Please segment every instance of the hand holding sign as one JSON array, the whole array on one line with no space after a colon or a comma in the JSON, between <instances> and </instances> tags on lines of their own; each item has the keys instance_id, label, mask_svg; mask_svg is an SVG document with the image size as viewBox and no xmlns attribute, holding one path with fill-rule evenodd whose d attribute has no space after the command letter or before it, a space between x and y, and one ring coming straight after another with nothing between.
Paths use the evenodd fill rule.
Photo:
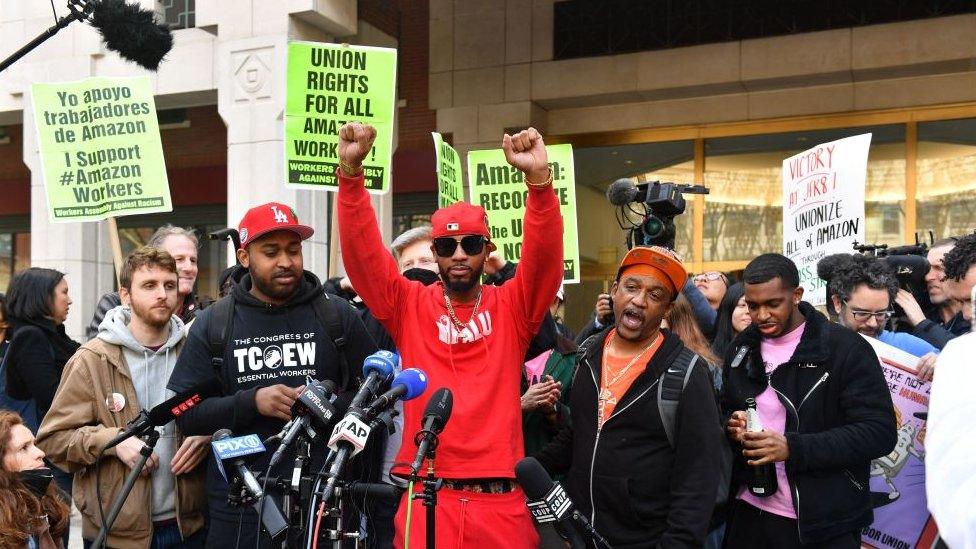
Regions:
<instances>
[{"instance_id":1,"label":"hand holding sign","mask_svg":"<svg viewBox=\"0 0 976 549\"><path fill-rule=\"evenodd\" d=\"M353 172L346 175L358 175L361 169L363 161L372 149L376 134L375 128L369 125L353 122L343 124L339 131L339 148L340 168L346 171L343 165Z\"/></svg>"},{"instance_id":2,"label":"hand holding sign","mask_svg":"<svg viewBox=\"0 0 976 549\"><path fill-rule=\"evenodd\" d=\"M503 148L507 162L524 173L528 184L540 185L549 180L549 174L548 155L541 135L535 128L531 127L513 135L503 135Z\"/></svg>"}]
</instances>

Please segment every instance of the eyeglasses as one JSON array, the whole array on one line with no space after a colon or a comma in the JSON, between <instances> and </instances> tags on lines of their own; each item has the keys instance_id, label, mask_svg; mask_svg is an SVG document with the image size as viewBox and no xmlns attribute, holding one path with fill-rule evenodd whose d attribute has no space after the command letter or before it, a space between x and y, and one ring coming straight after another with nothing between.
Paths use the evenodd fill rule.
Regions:
<instances>
[{"instance_id":1,"label":"eyeglasses","mask_svg":"<svg viewBox=\"0 0 976 549\"><path fill-rule=\"evenodd\" d=\"M452 257L457 249L459 243L466 255L475 255L479 254L483 251L486 239L483 235L467 235L458 240L451 237L445 237L435 238L433 241L435 252L439 257Z\"/></svg>"},{"instance_id":2,"label":"eyeglasses","mask_svg":"<svg viewBox=\"0 0 976 549\"><path fill-rule=\"evenodd\" d=\"M710 272L706 273L703 273L694 277L693 277L692 281L695 283L718 280L723 279L723 274L716 272Z\"/></svg>"},{"instance_id":3,"label":"eyeglasses","mask_svg":"<svg viewBox=\"0 0 976 549\"><path fill-rule=\"evenodd\" d=\"M849 310L856 321L865 322L873 317L878 323L886 323L894 314L894 310L876 311L870 311L854 309Z\"/></svg>"}]
</instances>

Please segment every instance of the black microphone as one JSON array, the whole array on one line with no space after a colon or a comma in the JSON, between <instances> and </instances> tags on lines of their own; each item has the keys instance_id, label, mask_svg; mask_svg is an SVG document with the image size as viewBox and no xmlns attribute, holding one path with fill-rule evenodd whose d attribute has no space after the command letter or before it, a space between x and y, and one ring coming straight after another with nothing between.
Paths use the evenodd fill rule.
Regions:
<instances>
[{"instance_id":1,"label":"black microphone","mask_svg":"<svg viewBox=\"0 0 976 549\"><path fill-rule=\"evenodd\" d=\"M561 485L553 481L537 459L528 456L516 463L515 474L528 499L527 505L536 523L541 525L553 521L557 529L574 549L586 547L579 534L579 529L590 536L595 546L611 549L609 543L593 528L582 514L577 510Z\"/></svg>"},{"instance_id":2,"label":"black microphone","mask_svg":"<svg viewBox=\"0 0 976 549\"><path fill-rule=\"evenodd\" d=\"M451 390L447 388L439 388L430 399L425 409L422 424L422 429L415 438L415 443L418 447L417 453L411 465L411 475L417 475L424 459L431 450L436 449L436 436L442 432L451 415L453 404L453 396Z\"/></svg>"},{"instance_id":3,"label":"black microphone","mask_svg":"<svg viewBox=\"0 0 976 549\"><path fill-rule=\"evenodd\" d=\"M92 9L91 24L100 32L107 47L126 59L136 63L151 71L156 71L160 63L173 46L173 39L170 29L165 25L156 22L156 16L153 11L144 9L135 4L129 4L122 0L91 0Z\"/></svg>"},{"instance_id":4,"label":"black microphone","mask_svg":"<svg viewBox=\"0 0 976 549\"><path fill-rule=\"evenodd\" d=\"M626 178L622 178L615 181L608 186L606 193L607 198L610 203L615 206L622 206L634 202L639 193L639 189L632 180Z\"/></svg>"},{"instance_id":5,"label":"black microphone","mask_svg":"<svg viewBox=\"0 0 976 549\"><path fill-rule=\"evenodd\" d=\"M273 468L279 461L288 447L292 445L299 434L312 425L326 429L338 412L333 404L336 398L335 391L336 387L334 383L328 380L310 382L292 405L291 411L293 418L285 432L281 443L273 454L269 463L269 470Z\"/></svg>"},{"instance_id":6,"label":"black microphone","mask_svg":"<svg viewBox=\"0 0 976 549\"><path fill-rule=\"evenodd\" d=\"M154 407L150 411L142 410L138 416L127 424L126 429L115 437L105 446L104 450L114 447L123 441L133 436L141 436L153 428L166 425L206 398L222 394L222 388L218 379L212 378L179 393Z\"/></svg>"},{"instance_id":7,"label":"black microphone","mask_svg":"<svg viewBox=\"0 0 976 549\"><path fill-rule=\"evenodd\" d=\"M272 539L276 538L286 530L288 525L280 510L276 507L272 498L266 498L262 487L244 461L244 456L265 451L260 439L255 435L235 437L230 429L219 429L212 437L211 444L216 458L221 462L226 461L233 466L242 482L243 488L249 496L255 499L254 508L261 518L262 524L268 532Z\"/></svg>"}]
</instances>

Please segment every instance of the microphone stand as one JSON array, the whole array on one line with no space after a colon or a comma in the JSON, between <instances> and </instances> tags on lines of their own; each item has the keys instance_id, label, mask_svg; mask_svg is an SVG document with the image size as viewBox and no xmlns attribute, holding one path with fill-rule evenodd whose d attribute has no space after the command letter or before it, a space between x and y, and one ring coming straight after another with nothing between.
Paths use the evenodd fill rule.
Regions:
<instances>
[{"instance_id":1,"label":"microphone stand","mask_svg":"<svg viewBox=\"0 0 976 549\"><path fill-rule=\"evenodd\" d=\"M20 59L24 56L76 20L81 21L86 21L93 9L93 4L88 0L69 0L68 4L69 14L57 20L56 24L46 30L24 46L5 59L0 64L0 73Z\"/></svg>"},{"instance_id":2,"label":"microphone stand","mask_svg":"<svg viewBox=\"0 0 976 549\"><path fill-rule=\"evenodd\" d=\"M434 474L434 464L438 442L437 434L431 432L432 437L426 457L428 462L427 473L425 477L415 476L422 481L424 488L422 493L414 495L414 499L422 499L425 507L426 525L426 549L434 549L436 540L436 530L435 525L436 517L437 491L443 487L443 479L436 478Z\"/></svg>"},{"instance_id":3,"label":"microphone stand","mask_svg":"<svg viewBox=\"0 0 976 549\"><path fill-rule=\"evenodd\" d=\"M140 457L135 467L131 469L126 478L120 492L115 499L105 522L99 532L98 536L92 545L92 549L101 549L105 544L107 536L113 525L142 470L151 455L160 436L160 432L152 428L146 436L145 445L140 451Z\"/></svg>"}]
</instances>

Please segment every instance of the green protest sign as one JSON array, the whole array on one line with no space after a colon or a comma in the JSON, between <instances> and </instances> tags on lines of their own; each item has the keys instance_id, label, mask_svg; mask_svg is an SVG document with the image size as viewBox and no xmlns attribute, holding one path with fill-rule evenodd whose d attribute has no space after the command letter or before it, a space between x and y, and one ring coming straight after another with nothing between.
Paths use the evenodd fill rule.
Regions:
<instances>
[{"instance_id":1,"label":"green protest sign","mask_svg":"<svg viewBox=\"0 0 976 549\"><path fill-rule=\"evenodd\" d=\"M486 208L493 239L507 261L519 261L521 256L522 222L525 212L525 202L528 191L520 171L508 165L502 149L470 151L467 156L469 189L472 203ZM577 229L575 186L575 175L572 146L566 144L547 146L548 159L553 172L554 188L559 200L563 218L564 272L564 283L580 282L580 271Z\"/></svg>"},{"instance_id":2,"label":"green protest sign","mask_svg":"<svg viewBox=\"0 0 976 549\"><path fill-rule=\"evenodd\" d=\"M287 187L337 190L336 170L339 164L338 145L338 130L348 121L371 124L377 131L373 149L363 162L367 190L378 195L389 192L395 107L396 49L306 42L289 42L286 89L285 132L285 181Z\"/></svg>"},{"instance_id":3,"label":"green protest sign","mask_svg":"<svg viewBox=\"0 0 976 549\"><path fill-rule=\"evenodd\" d=\"M463 176L460 158L455 149L449 144L443 141L441 134L432 131L436 160L436 171L438 179L438 207L442 208L459 201L464 201Z\"/></svg>"},{"instance_id":4,"label":"green protest sign","mask_svg":"<svg viewBox=\"0 0 976 549\"><path fill-rule=\"evenodd\" d=\"M96 221L117 216L172 211L172 207L151 82L148 77L130 78L90 78L82 81L32 85L31 94L49 215L52 222Z\"/></svg>"}]
</instances>

